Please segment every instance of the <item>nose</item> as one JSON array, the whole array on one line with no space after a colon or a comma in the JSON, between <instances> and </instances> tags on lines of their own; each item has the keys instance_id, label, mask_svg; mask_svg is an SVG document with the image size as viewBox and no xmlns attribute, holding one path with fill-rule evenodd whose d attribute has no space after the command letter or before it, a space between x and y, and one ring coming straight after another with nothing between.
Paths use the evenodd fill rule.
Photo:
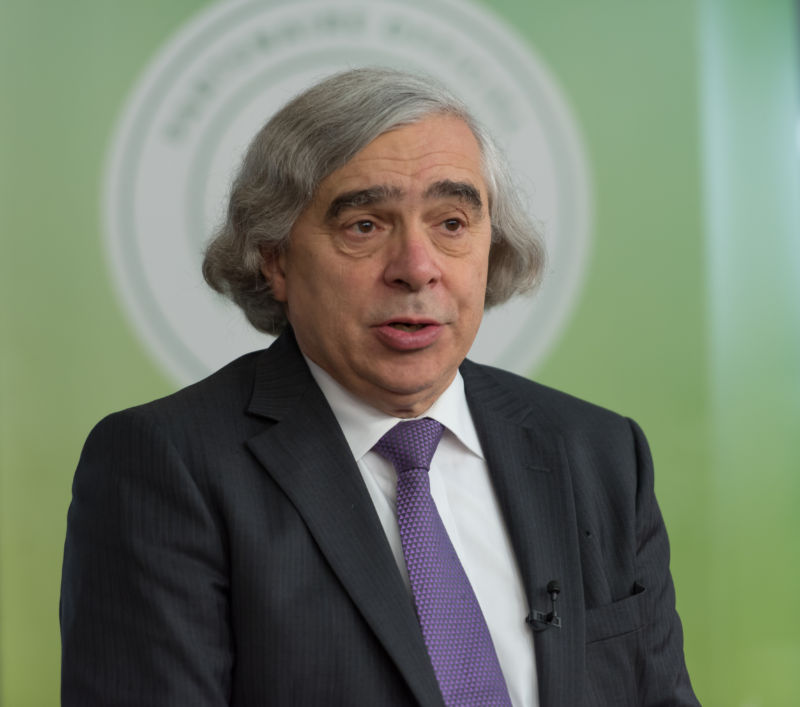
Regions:
<instances>
[{"instance_id":1,"label":"nose","mask_svg":"<svg viewBox=\"0 0 800 707\"><path fill-rule=\"evenodd\" d=\"M387 260L384 272L384 280L390 286L403 288L412 291L418 291L437 282L442 277L437 258L438 254L434 245L422 226L407 226L394 234L387 249Z\"/></svg>"}]
</instances>

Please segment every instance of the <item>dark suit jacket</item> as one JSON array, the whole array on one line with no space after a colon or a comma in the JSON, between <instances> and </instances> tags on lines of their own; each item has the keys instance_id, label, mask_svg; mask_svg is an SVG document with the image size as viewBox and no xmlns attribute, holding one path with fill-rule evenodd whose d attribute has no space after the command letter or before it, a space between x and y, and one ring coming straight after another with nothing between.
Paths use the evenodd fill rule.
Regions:
<instances>
[{"instance_id":1,"label":"dark suit jacket","mask_svg":"<svg viewBox=\"0 0 800 707\"><path fill-rule=\"evenodd\" d=\"M346 440L289 333L265 351L244 356L203 381L166 398L109 416L91 432L77 468L69 513L61 596L63 705L325 705L442 705L441 698L410 599ZM531 608L548 611L547 581L557 578L562 588L558 603L563 626L534 631L541 706L696 705L684 664L681 626L675 610L666 531L654 497L651 461L643 436L634 422L505 372L464 361L461 369L469 404L511 537Z\"/></svg>"}]
</instances>

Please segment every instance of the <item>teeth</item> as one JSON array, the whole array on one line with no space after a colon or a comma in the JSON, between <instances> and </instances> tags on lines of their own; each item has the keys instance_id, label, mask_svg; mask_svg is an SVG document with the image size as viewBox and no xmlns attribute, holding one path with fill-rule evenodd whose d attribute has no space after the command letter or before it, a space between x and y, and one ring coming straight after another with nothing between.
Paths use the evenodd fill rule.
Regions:
<instances>
[{"instance_id":1,"label":"teeth","mask_svg":"<svg viewBox=\"0 0 800 707\"><path fill-rule=\"evenodd\" d=\"M399 322L394 322L389 325L394 328L402 331L411 332L417 331L425 326L424 324L411 324Z\"/></svg>"}]
</instances>

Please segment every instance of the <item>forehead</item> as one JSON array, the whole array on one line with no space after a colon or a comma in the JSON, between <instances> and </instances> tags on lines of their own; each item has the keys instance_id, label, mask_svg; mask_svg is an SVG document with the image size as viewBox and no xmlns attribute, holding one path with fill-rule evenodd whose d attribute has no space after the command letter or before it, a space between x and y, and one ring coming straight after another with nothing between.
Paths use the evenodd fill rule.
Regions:
<instances>
[{"instance_id":1,"label":"forehead","mask_svg":"<svg viewBox=\"0 0 800 707\"><path fill-rule=\"evenodd\" d=\"M336 197L337 193L376 186L389 187L397 197L431 195L430 185L445 180L469 183L485 198L486 194L481 150L472 131L462 119L447 115L431 115L413 124L401 126L380 135L354 156L351 160L324 179L320 185L317 196L325 201Z\"/></svg>"}]
</instances>

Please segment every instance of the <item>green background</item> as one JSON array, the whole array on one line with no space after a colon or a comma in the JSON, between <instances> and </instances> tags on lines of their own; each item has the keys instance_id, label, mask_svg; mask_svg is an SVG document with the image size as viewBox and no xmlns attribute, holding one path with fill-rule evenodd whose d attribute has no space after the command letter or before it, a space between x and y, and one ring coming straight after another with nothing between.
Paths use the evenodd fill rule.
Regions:
<instances>
[{"instance_id":1,"label":"green background","mask_svg":"<svg viewBox=\"0 0 800 707\"><path fill-rule=\"evenodd\" d=\"M636 418L648 434L656 462L657 489L673 545L672 567L685 629L687 663L703 704L748 707L800 704L800 406L800 152L798 146L800 69L797 7L789 0L485 0L481 2L506 21L543 57L572 107L586 143L595 199L594 243L585 286L565 333L534 375L538 379ZM105 154L124 100L155 51L207 3L196 0L77 0L73 2L3 0L0 4L0 221L2 237L0 291L0 702L16 707L58 704L59 660L57 607L66 512L75 463L90 427L106 413L173 390L136 337L115 296L102 246L99 203Z\"/></svg>"}]
</instances>

